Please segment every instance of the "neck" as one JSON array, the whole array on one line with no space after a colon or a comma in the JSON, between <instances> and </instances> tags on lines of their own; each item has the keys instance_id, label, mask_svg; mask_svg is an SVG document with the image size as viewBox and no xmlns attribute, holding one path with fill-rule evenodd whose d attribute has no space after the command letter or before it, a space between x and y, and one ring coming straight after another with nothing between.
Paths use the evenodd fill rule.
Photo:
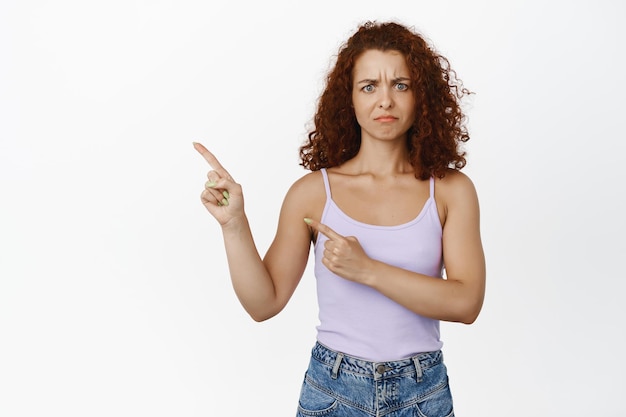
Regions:
<instances>
[{"instance_id":1,"label":"neck","mask_svg":"<svg viewBox=\"0 0 626 417\"><path fill-rule=\"evenodd\" d=\"M403 174L415 171L414 170L408 159L408 151L406 143L403 139L402 141L385 142L379 141L374 142L368 141L363 141L360 149L355 157L348 161L352 171L362 173L369 173L375 176L385 176Z\"/></svg>"}]
</instances>

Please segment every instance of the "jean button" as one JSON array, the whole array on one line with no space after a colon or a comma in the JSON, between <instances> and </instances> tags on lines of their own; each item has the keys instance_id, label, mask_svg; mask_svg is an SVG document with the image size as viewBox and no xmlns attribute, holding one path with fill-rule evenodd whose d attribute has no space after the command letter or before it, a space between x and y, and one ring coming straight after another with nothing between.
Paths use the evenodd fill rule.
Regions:
<instances>
[{"instance_id":1,"label":"jean button","mask_svg":"<svg viewBox=\"0 0 626 417\"><path fill-rule=\"evenodd\" d=\"M376 367L376 372L380 374L382 374L384 373L386 369L385 365L381 364Z\"/></svg>"}]
</instances>

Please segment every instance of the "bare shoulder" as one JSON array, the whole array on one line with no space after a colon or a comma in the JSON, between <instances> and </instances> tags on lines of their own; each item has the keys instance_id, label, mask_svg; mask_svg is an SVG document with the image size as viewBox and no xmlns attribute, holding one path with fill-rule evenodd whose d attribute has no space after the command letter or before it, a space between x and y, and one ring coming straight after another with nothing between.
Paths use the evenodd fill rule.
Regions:
<instances>
[{"instance_id":1,"label":"bare shoulder","mask_svg":"<svg viewBox=\"0 0 626 417\"><path fill-rule=\"evenodd\" d=\"M435 196L442 220L442 224L445 224L451 213L460 211L468 214L472 213L478 216L479 204L476 189L471 179L465 174L457 170L449 169L444 178L436 179L435 192Z\"/></svg>"},{"instance_id":2,"label":"bare shoulder","mask_svg":"<svg viewBox=\"0 0 626 417\"><path fill-rule=\"evenodd\" d=\"M317 171L306 174L294 182L289 189L288 194L292 194L298 197L303 198L310 194L324 195L324 188L322 176L321 172Z\"/></svg>"},{"instance_id":3,"label":"bare shoulder","mask_svg":"<svg viewBox=\"0 0 626 417\"><path fill-rule=\"evenodd\" d=\"M437 179L435 189L437 194L446 201L450 200L454 200L458 198L464 199L471 196L476 196L476 191L473 181L465 174L457 170L449 169L444 178Z\"/></svg>"},{"instance_id":4,"label":"bare shoulder","mask_svg":"<svg viewBox=\"0 0 626 417\"><path fill-rule=\"evenodd\" d=\"M285 198L285 204L291 207L297 207L298 211L302 211L306 217L315 217L320 215L326 200L325 189L321 172L316 171L304 175L293 183L289 189Z\"/></svg>"}]
</instances>

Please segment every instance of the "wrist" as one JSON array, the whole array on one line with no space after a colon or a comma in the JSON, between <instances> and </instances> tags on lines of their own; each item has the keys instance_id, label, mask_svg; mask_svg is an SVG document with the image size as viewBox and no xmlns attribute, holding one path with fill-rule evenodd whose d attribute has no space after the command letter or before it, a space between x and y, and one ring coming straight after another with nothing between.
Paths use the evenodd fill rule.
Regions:
<instances>
[{"instance_id":1,"label":"wrist","mask_svg":"<svg viewBox=\"0 0 626 417\"><path fill-rule=\"evenodd\" d=\"M233 217L223 224L221 224L222 231L224 235L235 234L240 234L244 230L249 228L247 217L243 214L242 216Z\"/></svg>"},{"instance_id":2,"label":"wrist","mask_svg":"<svg viewBox=\"0 0 626 417\"><path fill-rule=\"evenodd\" d=\"M378 261L370 259L369 265L364 269L361 278L361 283L370 287L375 288L378 282L378 278L380 275L380 269L383 264Z\"/></svg>"}]
</instances>

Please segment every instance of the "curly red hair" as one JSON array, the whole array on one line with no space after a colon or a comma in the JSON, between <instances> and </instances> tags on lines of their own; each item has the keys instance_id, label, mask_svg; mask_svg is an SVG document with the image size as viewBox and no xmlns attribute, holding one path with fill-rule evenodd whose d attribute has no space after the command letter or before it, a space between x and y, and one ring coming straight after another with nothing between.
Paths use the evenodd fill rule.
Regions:
<instances>
[{"instance_id":1,"label":"curly red hair","mask_svg":"<svg viewBox=\"0 0 626 417\"><path fill-rule=\"evenodd\" d=\"M301 166L313 171L337 166L354 157L359 150L361 141L361 130L352 107L353 68L360 55L367 50L398 51L404 55L410 72L416 106L415 110L416 118L407 135L407 144L410 162L414 168L416 178L426 179L432 176L443 178L449 168L460 170L466 165L465 152L460 149L461 142L466 142L469 138L460 102L463 96L470 93L456 76L447 59L433 50L421 36L403 25L392 22L385 23L367 22L358 29L339 50L335 65L327 77L325 89L320 97L316 113L313 120L314 128L308 135L308 140L300 149Z\"/></svg>"}]
</instances>

